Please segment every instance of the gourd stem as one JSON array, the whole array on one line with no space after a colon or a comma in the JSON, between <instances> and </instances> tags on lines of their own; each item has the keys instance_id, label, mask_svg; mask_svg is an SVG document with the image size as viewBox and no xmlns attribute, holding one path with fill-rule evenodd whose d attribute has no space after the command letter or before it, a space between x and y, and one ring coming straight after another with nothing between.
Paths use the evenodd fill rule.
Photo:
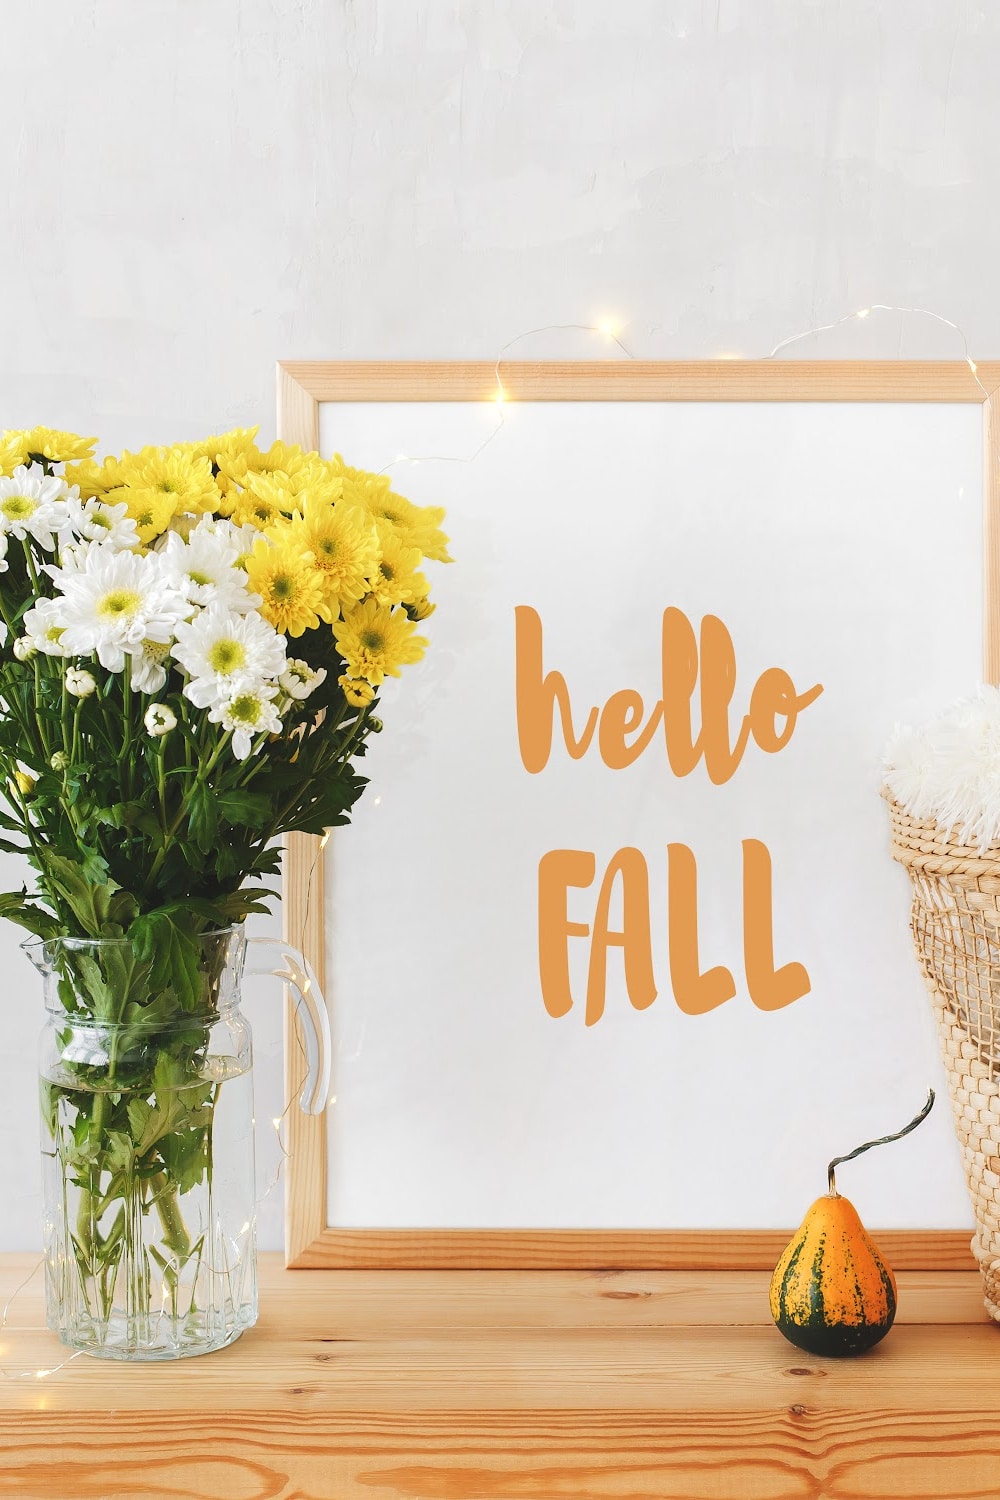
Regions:
<instances>
[{"instance_id":1,"label":"gourd stem","mask_svg":"<svg viewBox=\"0 0 1000 1500\"><path fill-rule=\"evenodd\" d=\"M898 1140L910 1133L927 1117L935 1101L935 1092L930 1088L927 1100L919 1114L900 1131L865 1143L846 1155L837 1157L830 1162L828 1168L828 1176L829 1194L836 1195L835 1168L839 1165L855 1158L873 1147Z\"/></svg>"}]
</instances>

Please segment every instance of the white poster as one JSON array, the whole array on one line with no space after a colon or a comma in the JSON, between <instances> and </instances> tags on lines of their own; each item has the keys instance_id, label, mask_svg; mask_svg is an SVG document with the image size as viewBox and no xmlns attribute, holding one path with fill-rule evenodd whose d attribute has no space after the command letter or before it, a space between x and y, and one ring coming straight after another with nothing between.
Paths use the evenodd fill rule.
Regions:
<instances>
[{"instance_id":1,"label":"white poster","mask_svg":"<svg viewBox=\"0 0 1000 1500\"><path fill-rule=\"evenodd\" d=\"M960 1228L971 1224L927 1000L909 941L907 876L888 858L888 816L879 796L880 755L895 723L929 715L979 681L982 645L982 485L979 405L757 404L511 403L498 433L468 462L498 421L495 408L480 404L342 404L321 406L321 448L372 470L389 466L395 488L418 503L445 505L454 565L428 565L435 602L427 658L382 693L385 729L362 766L372 785L327 850L328 990L336 1044L328 1158L329 1224L373 1228L765 1228L791 1225L824 1189L827 1159L906 1123L935 1085L943 1097L920 1133L843 1169L838 1184L872 1226ZM919 581L934 564L933 611Z\"/></svg>"}]
</instances>

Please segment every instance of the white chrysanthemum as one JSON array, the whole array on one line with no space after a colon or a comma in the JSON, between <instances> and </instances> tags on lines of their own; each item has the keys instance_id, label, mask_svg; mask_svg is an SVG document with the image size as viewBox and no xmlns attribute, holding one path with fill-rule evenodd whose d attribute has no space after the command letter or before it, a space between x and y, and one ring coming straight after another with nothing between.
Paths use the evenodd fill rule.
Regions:
<instances>
[{"instance_id":1,"label":"white chrysanthemum","mask_svg":"<svg viewBox=\"0 0 1000 1500\"><path fill-rule=\"evenodd\" d=\"M162 559L165 574L192 603L199 606L218 604L231 612L242 614L255 610L261 602L260 596L249 593L247 573L237 565L241 550L228 533L236 529L231 527L226 531L202 521L191 530L186 539L175 531L168 532L157 550Z\"/></svg>"},{"instance_id":2,"label":"white chrysanthemum","mask_svg":"<svg viewBox=\"0 0 1000 1500\"><path fill-rule=\"evenodd\" d=\"M241 760L247 759L253 748L253 739L261 735L280 733L281 719L266 685L248 688L239 692L232 698L215 706L209 714L210 722L221 724L225 730L233 732L232 746L235 756Z\"/></svg>"},{"instance_id":3,"label":"white chrysanthemum","mask_svg":"<svg viewBox=\"0 0 1000 1500\"><path fill-rule=\"evenodd\" d=\"M23 661L36 650L51 656L65 656L72 653L67 652L62 641L65 629L65 621L62 614L62 601L42 596L23 617L24 643L14 642L15 652ZM20 655L17 649L20 644L24 655Z\"/></svg>"},{"instance_id":4,"label":"white chrysanthemum","mask_svg":"<svg viewBox=\"0 0 1000 1500\"><path fill-rule=\"evenodd\" d=\"M147 731L154 738L163 737L176 727L178 721L175 714L167 704L155 703L148 708L144 716L144 724Z\"/></svg>"},{"instance_id":5,"label":"white chrysanthemum","mask_svg":"<svg viewBox=\"0 0 1000 1500\"><path fill-rule=\"evenodd\" d=\"M133 689L146 694L158 693L167 681L167 659L170 653L170 644L147 638L132 650L130 683Z\"/></svg>"},{"instance_id":6,"label":"white chrysanthemum","mask_svg":"<svg viewBox=\"0 0 1000 1500\"><path fill-rule=\"evenodd\" d=\"M89 697L96 691L97 683L92 673L84 669L68 668L65 677L66 690L72 695L81 698Z\"/></svg>"},{"instance_id":7,"label":"white chrysanthemum","mask_svg":"<svg viewBox=\"0 0 1000 1500\"><path fill-rule=\"evenodd\" d=\"M128 657L142 656L147 641L169 646L177 626L191 608L185 598L163 575L157 554L139 555L126 551L119 552L93 545L62 569L50 565L48 570L60 594L60 616L65 629L60 642L66 655L89 655L96 652L101 665L111 672L122 671Z\"/></svg>"},{"instance_id":8,"label":"white chrysanthemum","mask_svg":"<svg viewBox=\"0 0 1000 1500\"><path fill-rule=\"evenodd\" d=\"M57 537L67 529L69 516L69 501L73 493L61 478L46 475L41 465L16 467L10 477L0 479L0 531L21 540L31 536L44 550L55 551Z\"/></svg>"},{"instance_id":9,"label":"white chrysanthemum","mask_svg":"<svg viewBox=\"0 0 1000 1500\"><path fill-rule=\"evenodd\" d=\"M286 639L257 614L242 615L230 613L221 605L213 604L190 621L178 624L172 654L189 675L190 680L184 688L185 695L199 708L210 708L230 699L238 692L278 678L285 667ZM273 697L278 690L275 686L268 695Z\"/></svg>"},{"instance_id":10,"label":"white chrysanthemum","mask_svg":"<svg viewBox=\"0 0 1000 1500\"><path fill-rule=\"evenodd\" d=\"M886 753L886 783L896 800L915 818L931 820L954 832L962 842L982 848L1000 841L1000 689L983 685L974 698L964 700L922 728L898 728Z\"/></svg>"},{"instance_id":11,"label":"white chrysanthemum","mask_svg":"<svg viewBox=\"0 0 1000 1500\"><path fill-rule=\"evenodd\" d=\"M140 545L136 522L129 514L127 505L123 503L112 505L97 496L82 502L77 494L70 492L68 503L68 528L74 537L84 542L95 542L115 550L132 550Z\"/></svg>"},{"instance_id":12,"label":"white chrysanthemum","mask_svg":"<svg viewBox=\"0 0 1000 1500\"><path fill-rule=\"evenodd\" d=\"M326 679L327 673L325 668L313 669L305 661L298 659L289 659L279 678L279 685L290 698L301 701L309 697L314 690Z\"/></svg>"}]
</instances>

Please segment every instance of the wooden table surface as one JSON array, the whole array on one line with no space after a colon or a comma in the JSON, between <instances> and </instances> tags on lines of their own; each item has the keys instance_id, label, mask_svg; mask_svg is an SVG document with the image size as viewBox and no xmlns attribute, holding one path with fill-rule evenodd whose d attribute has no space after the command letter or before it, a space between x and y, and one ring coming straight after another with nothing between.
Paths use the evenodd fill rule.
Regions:
<instances>
[{"instance_id":1,"label":"wooden table surface","mask_svg":"<svg viewBox=\"0 0 1000 1500\"><path fill-rule=\"evenodd\" d=\"M68 1352L44 1329L40 1269L13 1299L0 1338L0 1495L26 1500L146 1500L611 1500L896 1500L991 1500L1000 1494L1000 1331L983 1313L977 1275L963 1272L902 1272L898 1323L882 1345L863 1359L824 1362L795 1350L772 1328L762 1272L285 1272L276 1257L263 1257L260 1324L233 1347L216 1355L164 1365L122 1366L79 1356L41 1378L36 1372L60 1365ZM6 1299L38 1263L34 1256L0 1257L0 1296Z\"/></svg>"}]
</instances>

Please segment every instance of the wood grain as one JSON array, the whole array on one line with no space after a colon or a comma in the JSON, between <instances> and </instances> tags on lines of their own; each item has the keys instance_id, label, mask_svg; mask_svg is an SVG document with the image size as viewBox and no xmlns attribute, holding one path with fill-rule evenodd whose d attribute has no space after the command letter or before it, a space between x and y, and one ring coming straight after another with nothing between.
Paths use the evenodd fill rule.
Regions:
<instances>
[{"instance_id":1,"label":"wood grain","mask_svg":"<svg viewBox=\"0 0 1000 1500\"><path fill-rule=\"evenodd\" d=\"M285 1239L288 1262L294 1261L321 1236L326 1220L326 1117L307 1115L296 1105L306 1074L306 1059L298 1031L294 1004L286 997L284 1030L285 1096L290 1103L284 1122L288 1167L285 1176ZM325 872L319 838L295 832L287 837L283 874L283 936L307 958L327 995L325 967ZM309 451L319 449L318 400L280 363L276 370L278 434L281 440Z\"/></svg>"},{"instance_id":2,"label":"wood grain","mask_svg":"<svg viewBox=\"0 0 1000 1500\"><path fill-rule=\"evenodd\" d=\"M43 1328L40 1276L14 1298L1 1339L0 1495L25 1500L146 1500L372 1500L723 1500L793 1500L994 1496L1000 1455L1000 1332L983 1313L978 1275L964 1272L902 1272L898 1323L885 1342L862 1360L822 1361L791 1348L769 1324L764 1272L288 1272L269 1256L262 1263L262 1316L258 1327L221 1354L170 1365L126 1367L79 1357L42 1381L32 1372L58 1364L66 1353ZM8 1297L34 1263L26 1257L0 1258L0 1295Z\"/></svg>"},{"instance_id":3,"label":"wood grain","mask_svg":"<svg viewBox=\"0 0 1000 1500\"><path fill-rule=\"evenodd\" d=\"M985 362L977 367L979 384L965 361L726 361L659 362L621 359L613 361L502 362L498 372L506 399L518 401L623 401L982 402L1000 386L1000 362ZM345 362L292 360L278 366L285 376L316 402L427 401L494 401L498 392L497 367L493 362Z\"/></svg>"},{"instance_id":4,"label":"wood grain","mask_svg":"<svg viewBox=\"0 0 1000 1500\"><path fill-rule=\"evenodd\" d=\"M502 362L498 377L508 400L567 401L967 402L984 406L984 672L987 682L1000 679L1000 362L981 363L974 374L965 361L727 361L665 362L621 361ZM517 1268L760 1268L772 1265L791 1232L700 1231L502 1230L477 1231L345 1229L327 1225L326 1126L322 1118L304 1116L295 1107L288 1112L286 1192L286 1257L288 1266L304 1269L360 1267ZM278 429L281 439L315 449L319 444L319 402L493 401L497 395L498 369L494 363L284 361L278 365ZM285 870L285 933L306 953L330 997L323 961L324 870L316 839L296 834L289 839ZM880 1236L890 1260L899 1267L957 1269L972 1265L967 1232L887 1232ZM304 1072L290 1006L286 1018L286 1097L296 1097Z\"/></svg>"},{"instance_id":5,"label":"wood grain","mask_svg":"<svg viewBox=\"0 0 1000 1500\"><path fill-rule=\"evenodd\" d=\"M756 1231L736 1230L617 1231L593 1230L386 1230L336 1229L324 1226L318 1237L288 1260L296 1269L351 1268L411 1269L425 1267L448 1269L488 1268L533 1270L630 1268L673 1270L692 1269L771 1269L791 1236L792 1229ZM880 1230L874 1235L892 1265L907 1269L972 1269L975 1263L970 1246L972 1231Z\"/></svg>"},{"instance_id":6,"label":"wood grain","mask_svg":"<svg viewBox=\"0 0 1000 1500\"><path fill-rule=\"evenodd\" d=\"M984 406L984 662L983 674L984 682L1000 685L1000 392L995 392Z\"/></svg>"}]
</instances>

